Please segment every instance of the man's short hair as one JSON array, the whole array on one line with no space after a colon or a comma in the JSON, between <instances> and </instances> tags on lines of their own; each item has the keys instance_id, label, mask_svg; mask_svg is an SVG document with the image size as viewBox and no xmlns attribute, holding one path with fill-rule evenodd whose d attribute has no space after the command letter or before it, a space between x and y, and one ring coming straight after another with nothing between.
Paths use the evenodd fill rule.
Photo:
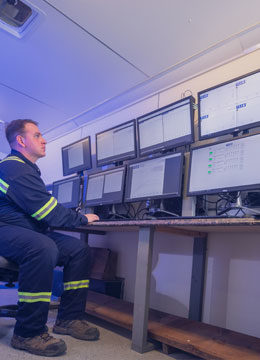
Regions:
<instances>
[{"instance_id":1,"label":"man's short hair","mask_svg":"<svg viewBox=\"0 0 260 360\"><path fill-rule=\"evenodd\" d=\"M25 132L25 126L28 122L37 126L38 124L37 122L30 119L16 119L18 120L14 120L7 124L5 131L6 136L7 140L11 146L15 142L17 134L18 135L23 135Z\"/></svg>"}]
</instances>

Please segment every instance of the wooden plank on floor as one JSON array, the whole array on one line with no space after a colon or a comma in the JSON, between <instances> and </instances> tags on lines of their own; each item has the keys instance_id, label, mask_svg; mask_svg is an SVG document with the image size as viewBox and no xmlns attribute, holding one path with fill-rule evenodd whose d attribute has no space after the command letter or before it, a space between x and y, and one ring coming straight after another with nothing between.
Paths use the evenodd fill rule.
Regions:
<instances>
[{"instance_id":1,"label":"wooden plank on floor","mask_svg":"<svg viewBox=\"0 0 260 360\"><path fill-rule=\"evenodd\" d=\"M203 323L198 322L154 310L150 310L149 314L148 337L156 340L162 343L195 355L207 360L260 360L260 339L255 337L243 334L222 328ZM122 300L90 291L86 308L86 312L97 317L127 329L131 329L133 320L133 304Z\"/></svg>"}]
</instances>

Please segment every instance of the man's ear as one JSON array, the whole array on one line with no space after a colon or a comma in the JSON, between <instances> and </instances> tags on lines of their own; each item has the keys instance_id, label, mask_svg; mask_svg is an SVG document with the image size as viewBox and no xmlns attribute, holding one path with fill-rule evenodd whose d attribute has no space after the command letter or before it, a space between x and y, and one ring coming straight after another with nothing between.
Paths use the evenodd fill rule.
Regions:
<instances>
[{"instance_id":1,"label":"man's ear","mask_svg":"<svg viewBox=\"0 0 260 360\"><path fill-rule=\"evenodd\" d=\"M24 148L25 146L24 139L22 135L18 135L16 136L16 140L18 144L18 145Z\"/></svg>"}]
</instances>

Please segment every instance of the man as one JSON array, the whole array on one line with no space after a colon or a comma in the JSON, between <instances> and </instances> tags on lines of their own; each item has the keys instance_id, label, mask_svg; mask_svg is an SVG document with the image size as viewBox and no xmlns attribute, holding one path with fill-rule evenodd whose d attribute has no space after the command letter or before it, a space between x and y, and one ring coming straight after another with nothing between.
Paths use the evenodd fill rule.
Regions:
<instances>
[{"instance_id":1,"label":"man","mask_svg":"<svg viewBox=\"0 0 260 360\"><path fill-rule=\"evenodd\" d=\"M0 162L0 254L18 264L19 269L18 312L11 344L14 348L25 350L31 353L44 356L55 356L63 354L66 350L66 345L64 341L50 336L46 325L51 294L53 271L56 265L64 266L64 288L53 332L61 334L66 334L84 340L96 340L100 337L98 329L89 326L84 317L87 292L90 261L90 253L88 245L79 239L47 230L52 226L59 226L75 227L99 220L98 216L94 214L82 215L57 203L57 200L48 193L40 176L40 171L35 162L40 158L45 156L45 150L46 142L39 130L35 121L27 120L13 120L6 128L6 136L11 148L11 154Z\"/></svg>"}]
</instances>

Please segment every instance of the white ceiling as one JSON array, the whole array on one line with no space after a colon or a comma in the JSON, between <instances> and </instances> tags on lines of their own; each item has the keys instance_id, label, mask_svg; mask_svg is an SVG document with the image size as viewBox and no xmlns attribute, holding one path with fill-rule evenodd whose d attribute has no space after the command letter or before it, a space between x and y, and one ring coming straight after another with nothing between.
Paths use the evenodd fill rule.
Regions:
<instances>
[{"instance_id":1,"label":"white ceiling","mask_svg":"<svg viewBox=\"0 0 260 360\"><path fill-rule=\"evenodd\" d=\"M23 0L39 8L41 14L32 28L20 39L0 29L0 120L7 122L16 118L31 118L39 122L42 130L48 138L59 135L76 127L160 89L183 80L205 69L205 64L210 67L244 53L246 49L259 43L260 35L260 0L224 0L103 0ZM0 152L7 152L8 147L3 138L3 132L0 131Z\"/></svg>"}]
</instances>

